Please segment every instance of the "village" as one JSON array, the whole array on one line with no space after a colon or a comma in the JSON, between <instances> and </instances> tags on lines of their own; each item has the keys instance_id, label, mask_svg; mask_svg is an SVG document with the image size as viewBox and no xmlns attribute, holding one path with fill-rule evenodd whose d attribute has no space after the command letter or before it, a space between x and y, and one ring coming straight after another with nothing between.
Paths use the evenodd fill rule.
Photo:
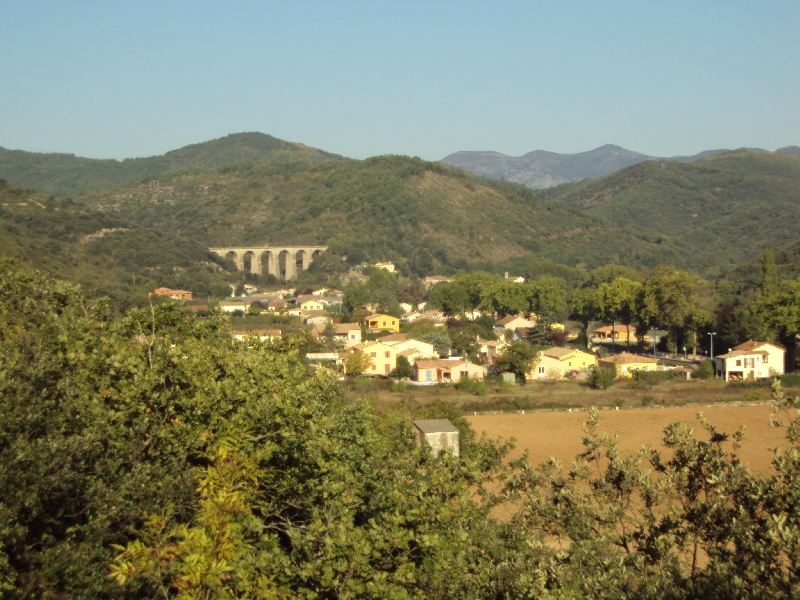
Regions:
<instances>
[{"instance_id":1,"label":"village","mask_svg":"<svg viewBox=\"0 0 800 600\"><path fill-rule=\"evenodd\" d=\"M256 338L265 343L286 335L307 335L311 345L305 355L310 368L325 370L343 380L358 377L390 380L414 387L424 387L461 384L461 389L469 389L469 382L495 381L508 385L530 383L588 382L595 388L609 387L611 381L638 378L644 373L668 373L670 379L712 378L725 382L758 382L784 375L786 348L777 342L749 340L715 355L695 351L671 352L657 349L666 332L654 328L644 336L629 325L596 323L579 344L580 326L575 322L542 321L535 312L521 312L500 317L497 313L473 308L448 314L429 301L399 303L395 313L380 312L380 305L374 301L358 305L348 314L344 311L345 291L326 287L302 290L293 287L264 291L254 284L243 284L241 296L233 296L212 307L230 316L235 340L245 344ZM186 303L188 308L201 315L210 311L209 305L193 300L190 291L159 288L152 295ZM453 282L451 276L431 275L424 279L425 290ZM394 273L395 264L384 262L374 264L371 269ZM523 284L526 279L505 274L504 283ZM534 335L537 328L545 328L544 338ZM598 377L610 382L606 385L594 385ZM451 342L456 335L460 338L459 348ZM523 348L524 357L513 358ZM464 328L479 323L483 327Z\"/></svg>"}]
</instances>

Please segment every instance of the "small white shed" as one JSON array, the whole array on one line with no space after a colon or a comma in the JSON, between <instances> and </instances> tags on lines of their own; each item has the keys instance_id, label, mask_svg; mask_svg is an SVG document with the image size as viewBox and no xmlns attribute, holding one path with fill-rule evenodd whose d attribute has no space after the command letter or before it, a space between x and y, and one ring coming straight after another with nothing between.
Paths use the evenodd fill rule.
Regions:
<instances>
[{"instance_id":1,"label":"small white shed","mask_svg":"<svg viewBox=\"0 0 800 600\"><path fill-rule=\"evenodd\" d=\"M417 431L417 441L419 446L426 444L430 447L433 454L437 456L441 450L446 450L456 457L460 456L459 430L447 419L432 419L430 420L417 420L413 422L414 426Z\"/></svg>"}]
</instances>

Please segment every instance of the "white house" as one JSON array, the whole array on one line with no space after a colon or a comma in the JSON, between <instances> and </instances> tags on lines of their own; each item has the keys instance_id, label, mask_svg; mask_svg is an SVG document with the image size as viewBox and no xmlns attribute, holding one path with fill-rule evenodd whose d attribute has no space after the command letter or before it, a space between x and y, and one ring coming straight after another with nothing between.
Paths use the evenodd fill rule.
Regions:
<instances>
[{"instance_id":1,"label":"white house","mask_svg":"<svg viewBox=\"0 0 800 600\"><path fill-rule=\"evenodd\" d=\"M337 342L341 344L346 348L352 347L361 343L361 328L359 324L355 323L337 323L339 324L334 324L335 336Z\"/></svg>"},{"instance_id":2,"label":"white house","mask_svg":"<svg viewBox=\"0 0 800 600\"><path fill-rule=\"evenodd\" d=\"M780 361L780 372L773 363L777 360L777 356L771 356L769 351L751 341L744 344L758 349L732 349L727 353L714 357L716 375L726 381L753 381L778 375L783 372L783 361Z\"/></svg>"},{"instance_id":3,"label":"white house","mask_svg":"<svg viewBox=\"0 0 800 600\"><path fill-rule=\"evenodd\" d=\"M769 376L783 375L785 371L785 357L786 351L785 347L777 343L749 340L733 348L734 351L739 350L756 350L768 353L762 363L769 365Z\"/></svg>"}]
</instances>

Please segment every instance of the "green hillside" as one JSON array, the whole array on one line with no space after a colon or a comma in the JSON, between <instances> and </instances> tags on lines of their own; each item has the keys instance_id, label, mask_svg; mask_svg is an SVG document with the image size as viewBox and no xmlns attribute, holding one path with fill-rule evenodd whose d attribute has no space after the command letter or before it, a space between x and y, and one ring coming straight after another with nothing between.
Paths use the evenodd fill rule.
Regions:
<instances>
[{"instance_id":1,"label":"green hillside","mask_svg":"<svg viewBox=\"0 0 800 600\"><path fill-rule=\"evenodd\" d=\"M782 279L795 279L800 277L800 240L793 243L773 249L777 276ZM761 280L762 262L761 255L751 260L730 270L724 277L745 290L756 290Z\"/></svg>"},{"instance_id":2,"label":"green hillside","mask_svg":"<svg viewBox=\"0 0 800 600\"><path fill-rule=\"evenodd\" d=\"M711 271L748 261L766 249L798 241L800 235L800 160L792 156L762 152L730 152L711 156L690 164L675 162L643 162L598 179L563 185L541 192L544 197L601 219L624 230L627 236L679 248L682 255L678 265Z\"/></svg>"},{"instance_id":3,"label":"green hillside","mask_svg":"<svg viewBox=\"0 0 800 600\"><path fill-rule=\"evenodd\" d=\"M89 208L68 198L62 199L47 198L33 191L15 187L0 178L0 251L3 257L14 259L20 266L38 269L58 277L80 283L88 297L109 296L115 309L121 309L144 302L148 291L160 286L188 289L202 296L210 294L220 296L229 293L227 265L204 247L189 239L169 233L144 229L114 215Z\"/></svg>"},{"instance_id":4,"label":"green hillside","mask_svg":"<svg viewBox=\"0 0 800 600\"><path fill-rule=\"evenodd\" d=\"M208 246L275 243L312 243L329 245L335 254L344 255L356 249L368 260L388 259L404 263L421 275L439 266L462 268L479 263L495 263L526 255L550 259L569 264L595 265L620 261L641 266L654 266L678 250L641 239L623 236L594 218L556 203L545 203L531 190L521 185L487 179L438 163L397 156L384 156L365 160L313 164L297 162L242 165L217 171L197 170L163 177L158 191L140 183L85 195L84 201L148 228L179 233Z\"/></svg>"},{"instance_id":5,"label":"green hillside","mask_svg":"<svg viewBox=\"0 0 800 600\"><path fill-rule=\"evenodd\" d=\"M287 142L262 133L240 133L209 141L184 147L159 156L127 159L121 161L84 158L69 154L27 152L18 150L10 150L0 147L0 176L14 185L34 189L43 194L59 196L69 195L73 196L133 181L147 180L165 172L195 168L219 168L247 161L262 162L292 159L316 162L340 158L334 155L300 144Z\"/></svg>"}]
</instances>

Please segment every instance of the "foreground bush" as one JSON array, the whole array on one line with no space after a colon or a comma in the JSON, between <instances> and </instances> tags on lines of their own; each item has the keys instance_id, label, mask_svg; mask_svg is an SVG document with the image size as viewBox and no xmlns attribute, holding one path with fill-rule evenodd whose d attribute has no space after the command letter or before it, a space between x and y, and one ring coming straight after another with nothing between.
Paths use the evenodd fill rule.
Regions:
<instances>
[{"instance_id":1,"label":"foreground bush","mask_svg":"<svg viewBox=\"0 0 800 600\"><path fill-rule=\"evenodd\" d=\"M615 438L601 432L596 410L585 426L584 451L567 470L554 459L540 466L504 460L510 447L478 438L455 406L435 402L419 409L420 418L450 418L460 430L462 457L438 456L416 446L409 413L396 407L380 412L369 399L347 400L335 378L309 372L300 359L302 338L246 345L234 343L224 315L198 320L174 305L162 305L112 320L104 303L88 303L74 287L0 264L0 562L0 594L12 598L795 598L800 593L800 424L779 382L773 383L774 425L786 427L789 449L775 452L773 475L753 476L736 455L745 433L720 433L699 414L703 432L699 437L684 423L664 429L668 460L649 447L630 457L620 456ZM491 516L502 501L510 518L501 522Z\"/></svg>"}]
</instances>

